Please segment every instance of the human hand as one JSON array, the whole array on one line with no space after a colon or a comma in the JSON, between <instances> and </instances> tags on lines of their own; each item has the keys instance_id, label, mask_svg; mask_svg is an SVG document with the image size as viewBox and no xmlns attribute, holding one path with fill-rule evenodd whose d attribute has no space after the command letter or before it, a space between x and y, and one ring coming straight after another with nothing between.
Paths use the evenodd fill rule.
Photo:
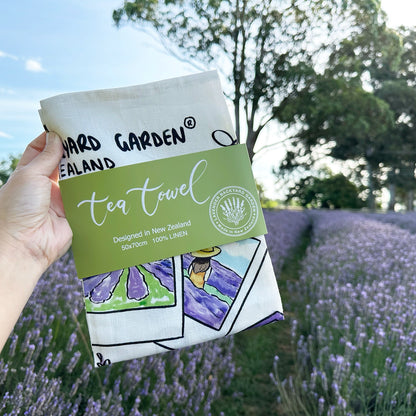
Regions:
<instances>
[{"instance_id":1,"label":"human hand","mask_svg":"<svg viewBox=\"0 0 416 416\"><path fill-rule=\"evenodd\" d=\"M70 246L72 238L72 232L66 219L58 183L58 165L63 153L63 148L59 137L53 132L48 133L44 132L28 145L16 169L7 182L0 190L0 248L4 250L4 245L12 249L17 261L19 261L19 256L28 256L41 266L43 270L67 251Z\"/></svg>"}]
</instances>

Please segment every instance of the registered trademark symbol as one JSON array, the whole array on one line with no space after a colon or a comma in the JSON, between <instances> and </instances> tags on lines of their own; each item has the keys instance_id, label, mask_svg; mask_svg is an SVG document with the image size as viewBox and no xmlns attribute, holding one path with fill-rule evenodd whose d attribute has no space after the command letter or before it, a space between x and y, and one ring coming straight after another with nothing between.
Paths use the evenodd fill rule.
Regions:
<instances>
[{"instance_id":1,"label":"registered trademark symbol","mask_svg":"<svg viewBox=\"0 0 416 416\"><path fill-rule=\"evenodd\" d=\"M196 121L194 117L190 116L189 116L184 119L184 126L189 129L191 129L195 128L196 124Z\"/></svg>"}]
</instances>

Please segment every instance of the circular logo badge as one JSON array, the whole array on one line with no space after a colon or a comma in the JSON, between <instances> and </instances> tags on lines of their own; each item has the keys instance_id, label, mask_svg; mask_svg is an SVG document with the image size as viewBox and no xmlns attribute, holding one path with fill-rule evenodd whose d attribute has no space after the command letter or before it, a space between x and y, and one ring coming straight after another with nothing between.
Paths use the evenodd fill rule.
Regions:
<instances>
[{"instance_id":1,"label":"circular logo badge","mask_svg":"<svg viewBox=\"0 0 416 416\"><path fill-rule=\"evenodd\" d=\"M257 222L259 213L256 200L250 192L243 188L238 186L228 186L218 191L211 200L209 210L210 220L217 230L228 236L240 236L245 234L253 228Z\"/></svg>"}]
</instances>

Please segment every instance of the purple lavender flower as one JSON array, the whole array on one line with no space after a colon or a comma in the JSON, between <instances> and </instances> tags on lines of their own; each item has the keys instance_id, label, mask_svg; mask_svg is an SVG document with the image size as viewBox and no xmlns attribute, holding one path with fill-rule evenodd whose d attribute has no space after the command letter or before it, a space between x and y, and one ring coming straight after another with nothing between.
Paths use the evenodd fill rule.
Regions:
<instances>
[{"instance_id":1,"label":"purple lavender flower","mask_svg":"<svg viewBox=\"0 0 416 416\"><path fill-rule=\"evenodd\" d=\"M306 315L306 322L299 321L299 330L293 334L293 344L297 346L298 373L303 374L296 387L299 392L306 383L308 387L305 397L318 413L320 396L323 390L323 383L319 379L319 371L327 378L330 394L325 396L328 414L368 414L374 412L370 407L368 397L362 398L362 383L367 382L366 386L377 399L377 411L381 414L389 414L392 405L397 412L408 412L408 396L413 390L416 357L415 344L416 321L413 314L416 309L416 235L394 225L382 222L379 216L375 222L372 216L342 212L315 211L308 214L312 220L312 242L303 261L299 282L291 290L298 295L299 315ZM290 397L287 387L283 392L283 383L278 383L280 398ZM282 405L291 407L283 400ZM403 215L400 226L404 226ZM397 392L393 398L391 392ZM383 391L384 395L376 396Z\"/></svg>"},{"instance_id":2,"label":"purple lavender flower","mask_svg":"<svg viewBox=\"0 0 416 416\"><path fill-rule=\"evenodd\" d=\"M107 301L112 295L112 294L120 280L123 270L119 270L112 272L107 276L96 286L92 290L90 296L91 301L95 303L99 303Z\"/></svg>"},{"instance_id":3,"label":"purple lavender flower","mask_svg":"<svg viewBox=\"0 0 416 416\"><path fill-rule=\"evenodd\" d=\"M128 269L127 286L127 295L129 299L140 300L148 296L149 292L146 282L145 282L143 274L139 271L137 267L131 267Z\"/></svg>"}]
</instances>

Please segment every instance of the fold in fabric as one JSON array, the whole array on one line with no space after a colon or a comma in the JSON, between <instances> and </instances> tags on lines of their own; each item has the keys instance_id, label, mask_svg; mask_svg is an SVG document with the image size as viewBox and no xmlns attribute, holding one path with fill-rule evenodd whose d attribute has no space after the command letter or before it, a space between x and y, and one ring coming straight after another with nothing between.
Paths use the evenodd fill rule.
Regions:
<instances>
[{"instance_id":1,"label":"fold in fabric","mask_svg":"<svg viewBox=\"0 0 416 416\"><path fill-rule=\"evenodd\" d=\"M144 264L131 264L122 269L83 279L85 305L92 349L96 359L95 365L126 360L179 348L213 339L253 327L283 319L282 305L276 280L264 237L260 236L204 249ZM65 94L41 101L40 115L46 130L57 132L63 140L67 151L60 167L62 180L103 169L128 165L233 145L237 142L217 73L212 71L134 87ZM84 151L80 151L79 143L84 143ZM118 141L113 132L118 132Z\"/></svg>"}]
</instances>

